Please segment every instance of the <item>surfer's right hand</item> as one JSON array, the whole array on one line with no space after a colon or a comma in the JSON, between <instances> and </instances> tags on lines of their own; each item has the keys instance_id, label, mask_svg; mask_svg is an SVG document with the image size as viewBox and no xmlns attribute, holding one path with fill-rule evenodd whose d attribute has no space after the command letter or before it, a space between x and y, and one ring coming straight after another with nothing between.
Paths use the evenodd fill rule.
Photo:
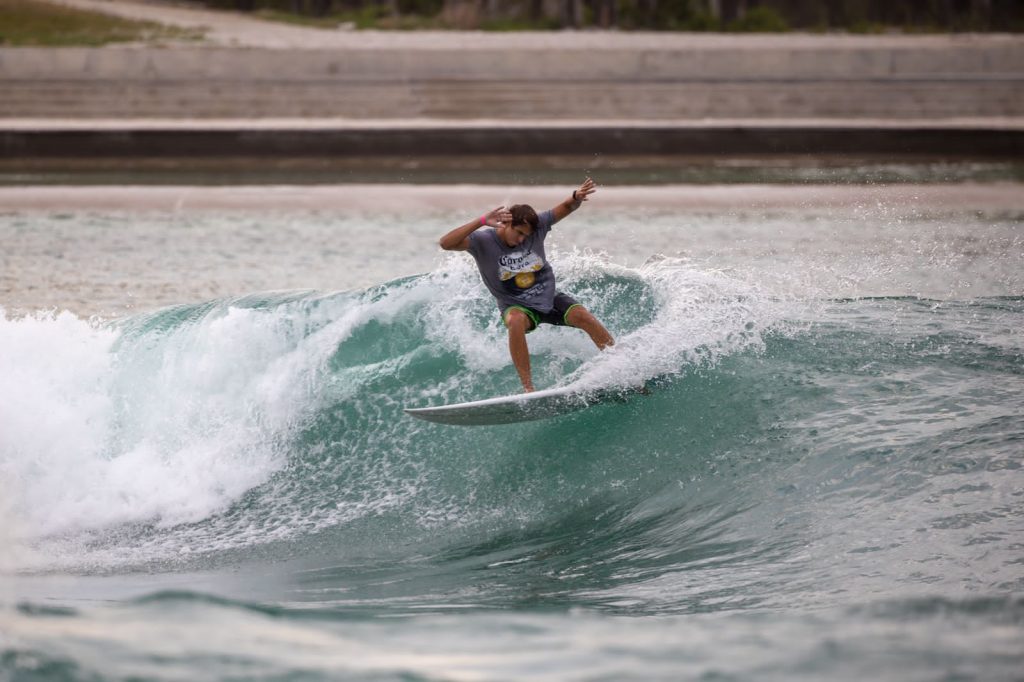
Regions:
<instances>
[{"instance_id":1,"label":"surfer's right hand","mask_svg":"<svg viewBox=\"0 0 1024 682\"><path fill-rule=\"evenodd\" d=\"M510 211L504 206L500 206L485 214L481 226L485 225L492 227L498 227L503 223L510 222L512 218Z\"/></svg>"}]
</instances>

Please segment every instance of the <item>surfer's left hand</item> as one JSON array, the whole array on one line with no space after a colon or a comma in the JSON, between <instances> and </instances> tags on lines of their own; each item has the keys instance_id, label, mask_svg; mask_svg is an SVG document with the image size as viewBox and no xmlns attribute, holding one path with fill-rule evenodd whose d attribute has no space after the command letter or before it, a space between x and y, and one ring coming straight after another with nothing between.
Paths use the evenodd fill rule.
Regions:
<instances>
[{"instance_id":1,"label":"surfer's left hand","mask_svg":"<svg viewBox=\"0 0 1024 682\"><path fill-rule=\"evenodd\" d=\"M573 192L573 199L578 202L586 201L591 193L596 192L596 187L592 178L588 177L580 186L580 187Z\"/></svg>"}]
</instances>

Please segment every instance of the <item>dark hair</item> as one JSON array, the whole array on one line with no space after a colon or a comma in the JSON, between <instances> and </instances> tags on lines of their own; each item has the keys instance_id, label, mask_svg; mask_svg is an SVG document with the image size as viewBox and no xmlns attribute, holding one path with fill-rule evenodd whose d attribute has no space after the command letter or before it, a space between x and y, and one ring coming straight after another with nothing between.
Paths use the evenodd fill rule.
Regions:
<instances>
[{"instance_id":1,"label":"dark hair","mask_svg":"<svg viewBox=\"0 0 1024 682\"><path fill-rule=\"evenodd\" d=\"M512 216L512 225L517 225L526 224L530 226L532 230L536 230L539 222L538 217L534 209L528 205L514 205L509 210Z\"/></svg>"}]
</instances>

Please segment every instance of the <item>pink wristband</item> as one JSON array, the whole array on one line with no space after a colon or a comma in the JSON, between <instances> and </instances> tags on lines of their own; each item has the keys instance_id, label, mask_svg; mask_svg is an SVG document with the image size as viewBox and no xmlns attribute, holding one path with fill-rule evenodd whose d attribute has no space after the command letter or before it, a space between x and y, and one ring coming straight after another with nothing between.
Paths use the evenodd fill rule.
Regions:
<instances>
[{"instance_id":1,"label":"pink wristband","mask_svg":"<svg viewBox=\"0 0 1024 682\"><path fill-rule=\"evenodd\" d=\"M480 224L481 226L485 226L486 224L486 214L485 214L481 216L480 220Z\"/></svg>"}]
</instances>

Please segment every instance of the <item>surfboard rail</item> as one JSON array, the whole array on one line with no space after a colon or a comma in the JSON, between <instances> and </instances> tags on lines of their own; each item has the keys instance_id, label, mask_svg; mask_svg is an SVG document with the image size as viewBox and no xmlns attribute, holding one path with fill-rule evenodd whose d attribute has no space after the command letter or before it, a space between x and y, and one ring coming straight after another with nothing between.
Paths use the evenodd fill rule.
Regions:
<instances>
[{"instance_id":1,"label":"surfboard rail","mask_svg":"<svg viewBox=\"0 0 1024 682\"><path fill-rule=\"evenodd\" d=\"M419 408L405 408L405 413L417 418L437 423L466 426L508 424L549 418L578 411L607 399L608 392L597 390L581 390L571 387L558 387L538 391L447 405Z\"/></svg>"}]
</instances>

